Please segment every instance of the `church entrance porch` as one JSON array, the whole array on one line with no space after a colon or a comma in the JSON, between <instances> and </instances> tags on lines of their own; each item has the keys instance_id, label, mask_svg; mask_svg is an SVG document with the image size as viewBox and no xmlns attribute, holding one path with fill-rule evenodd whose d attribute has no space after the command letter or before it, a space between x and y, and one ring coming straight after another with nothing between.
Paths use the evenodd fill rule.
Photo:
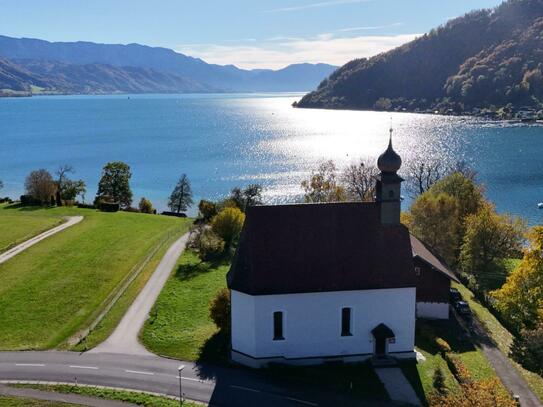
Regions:
<instances>
[{"instance_id":1,"label":"church entrance porch","mask_svg":"<svg viewBox=\"0 0 543 407\"><path fill-rule=\"evenodd\" d=\"M394 333L389 327L382 323L377 326L371 331L374 338L374 357L380 359L387 358L387 344L395 339Z\"/></svg>"}]
</instances>

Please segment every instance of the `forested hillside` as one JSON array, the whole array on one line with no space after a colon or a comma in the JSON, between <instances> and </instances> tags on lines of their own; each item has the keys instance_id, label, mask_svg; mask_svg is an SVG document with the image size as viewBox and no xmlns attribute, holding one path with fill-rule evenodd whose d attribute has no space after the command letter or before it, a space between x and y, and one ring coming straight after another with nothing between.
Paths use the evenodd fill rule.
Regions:
<instances>
[{"instance_id":1,"label":"forested hillside","mask_svg":"<svg viewBox=\"0 0 543 407\"><path fill-rule=\"evenodd\" d=\"M462 17L457 18L409 43L388 52L366 59L353 60L336 71L319 85L317 90L306 95L297 106L312 107L416 111L423 110L437 110L443 113L477 113L484 109L489 114L503 115L526 108L538 110L543 107L543 0L509 0L494 9L474 11Z\"/></svg>"}]
</instances>

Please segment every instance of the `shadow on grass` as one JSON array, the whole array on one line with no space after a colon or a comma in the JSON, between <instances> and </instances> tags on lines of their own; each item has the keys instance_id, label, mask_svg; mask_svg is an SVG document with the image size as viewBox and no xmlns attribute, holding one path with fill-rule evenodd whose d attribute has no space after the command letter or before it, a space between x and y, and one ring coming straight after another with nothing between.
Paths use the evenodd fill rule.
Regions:
<instances>
[{"instance_id":1,"label":"shadow on grass","mask_svg":"<svg viewBox=\"0 0 543 407\"><path fill-rule=\"evenodd\" d=\"M214 335L207 339L200 349L198 358L196 364L200 378L205 379L211 379L216 377L217 373L217 366L231 366L229 358L229 349L230 347L229 334L222 331L218 331Z\"/></svg>"},{"instance_id":2,"label":"shadow on grass","mask_svg":"<svg viewBox=\"0 0 543 407\"><path fill-rule=\"evenodd\" d=\"M408 360L400 362L400 367L404 375L411 385L424 406L429 404L427 400L417 367L417 361L412 360Z\"/></svg>"},{"instance_id":3,"label":"shadow on grass","mask_svg":"<svg viewBox=\"0 0 543 407\"><path fill-rule=\"evenodd\" d=\"M175 277L180 281L186 281L191 279L201 274L210 272L215 271L218 267L229 264L229 259L222 259L210 262L206 262L202 261L195 263L186 263L180 264L175 272Z\"/></svg>"},{"instance_id":4,"label":"shadow on grass","mask_svg":"<svg viewBox=\"0 0 543 407\"><path fill-rule=\"evenodd\" d=\"M433 355L439 353L439 349L436 343L438 337L444 339L450 346L452 351L456 353L463 353L477 350L475 346L479 341L478 334L475 338L466 331L459 323L453 315L447 320L437 320L431 321L417 320L416 331L416 346L421 349Z\"/></svg>"},{"instance_id":5,"label":"shadow on grass","mask_svg":"<svg viewBox=\"0 0 543 407\"><path fill-rule=\"evenodd\" d=\"M14 203L16 204L11 204L3 207L0 209L5 210L17 210L26 212L30 212L39 210L48 209L52 209L55 207L49 206L38 206L40 205L25 206L20 203Z\"/></svg>"}]
</instances>

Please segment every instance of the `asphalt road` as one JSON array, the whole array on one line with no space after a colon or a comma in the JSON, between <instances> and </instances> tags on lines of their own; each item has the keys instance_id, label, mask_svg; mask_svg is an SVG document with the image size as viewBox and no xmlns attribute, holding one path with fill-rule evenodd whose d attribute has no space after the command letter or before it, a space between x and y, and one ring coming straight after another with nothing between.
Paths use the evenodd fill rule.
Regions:
<instances>
[{"instance_id":1,"label":"asphalt road","mask_svg":"<svg viewBox=\"0 0 543 407\"><path fill-rule=\"evenodd\" d=\"M356 406L361 404L347 395L328 392L315 388L306 388L277 382L261 374L244 369L224 368L201 365L153 356L143 356L99 353L99 354L52 351L48 352L0 352L0 381L36 381L74 383L123 388L152 392L179 397L179 384L178 367L182 364L186 366L181 375L184 398L204 402L214 406L257 406L261 407L284 406ZM386 405L382 403L371 403L363 405Z\"/></svg>"},{"instance_id":2,"label":"asphalt road","mask_svg":"<svg viewBox=\"0 0 543 407\"><path fill-rule=\"evenodd\" d=\"M139 333L149 315L150 311L154 304L169 276L184 250L189 237L188 233L181 237L175 242L169 248L154 272L152 276L131 305L114 331L105 341L88 352L92 353L112 353L142 355L152 355L138 340Z\"/></svg>"},{"instance_id":3,"label":"asphalt road","mask_svg":"<svg viewBox=\"0 0 543 407\"><path fill-rule=\"evenodd\" d=\"M4 263L13 257L25 250L43 240L53 235L82 221L84 217L80 216L75 216L73 217L66 217L67 221L59 226L52 228L24 242L1 254L0 255L0 264Z\"/></svg>"}]
</instances>

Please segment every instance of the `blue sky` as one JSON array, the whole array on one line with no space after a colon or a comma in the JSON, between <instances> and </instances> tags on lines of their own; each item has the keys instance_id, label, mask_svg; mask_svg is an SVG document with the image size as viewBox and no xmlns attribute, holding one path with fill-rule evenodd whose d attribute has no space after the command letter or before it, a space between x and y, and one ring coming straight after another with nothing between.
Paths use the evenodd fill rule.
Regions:
<instances>
[{"instance_id":1,"label":"blue sky","mask_svg":"<svg viewBox=\"0 0 543 407\"><path fill-rule=\"evenodd\" d=\"M246 68L280 68L291 63L308 62L323 62L340 65L354 58L370 56L392 48L450 19L473 9L495 7L501 0L245 0L199 0L0 0L0 34L17 37L29 37L57 41L71 41L82 40L107 43L136 43L166 47L219 64L233 64Z\"/></svg>"}]
</instances>

